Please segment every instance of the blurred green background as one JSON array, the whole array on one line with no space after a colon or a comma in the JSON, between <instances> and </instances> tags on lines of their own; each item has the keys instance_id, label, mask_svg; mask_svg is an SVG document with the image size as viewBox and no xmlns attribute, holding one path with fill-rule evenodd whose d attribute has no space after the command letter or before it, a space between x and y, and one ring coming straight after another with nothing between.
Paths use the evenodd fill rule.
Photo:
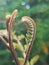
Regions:
<instances>
[{"instance_id":1,"label":"blurred green background","mask_svg":"<svg viewBox=\"0 0 49 65\"><path fill-rule=\"evenodd\" d=\"M18 27L13 28L15 29L17 33L16 32L17 36L23 34L25 35L26 33L26 29L25 24L24 26L21 22L20 24L21 20L20 22L22 16L29 16L34 19L34 20L36 24L36 31L37 29L36 38L34 44L31 51L30 58L38 54L40 56L39 60L33 65L42 65L40 64L45 65L49 65L49 0L0 0L0 30L5 29L6 29L6 23L5 25L6 21L6 20L5 16L8 14L11 14L12 13L14 9L18 9L18 15L15 20L16 20L16 22L18 25ZM4 45L3 45L1 41L0 42L0 65L7 65L5 64L10 65L14 65L13 59L10 53ZM22 43L24 43L23 41Z\"/></svg>"}]
</instances>

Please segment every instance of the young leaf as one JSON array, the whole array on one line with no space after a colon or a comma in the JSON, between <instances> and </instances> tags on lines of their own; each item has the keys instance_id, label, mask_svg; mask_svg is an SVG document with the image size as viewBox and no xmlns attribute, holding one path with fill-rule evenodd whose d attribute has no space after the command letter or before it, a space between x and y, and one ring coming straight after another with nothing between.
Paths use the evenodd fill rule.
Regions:
<instances>
[{"instance_id":1,"label":"young leaf","mask_svg":"<svg viewBox=\"0 0 49 65\"><path fill-rule=\"evenodd\" d=\"M22 58L18 58L20 62L21 65L23 65L24 61L24 59ZM29 65L29 63L28 61L26 65Z\"/></svg>"},{"instance_id":2,"label":"young leaf","mask_svg":"<svg viewBox=\"0 0 49 65\"><path fill-rule=\"evenodd\" d=\"M34 65L37 61L39 59L39 55L37 55L33 57L30 61L30 65Z\"/></svg>"}]
</instances>

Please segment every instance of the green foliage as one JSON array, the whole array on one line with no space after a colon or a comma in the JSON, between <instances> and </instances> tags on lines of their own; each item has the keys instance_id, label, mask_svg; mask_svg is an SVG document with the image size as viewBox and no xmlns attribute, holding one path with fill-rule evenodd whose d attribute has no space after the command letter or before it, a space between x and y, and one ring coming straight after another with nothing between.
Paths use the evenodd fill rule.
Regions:
<instances>
[{"instance_id":1,"label":"green foliage","mask_svg":"<svg viewBox=\"0 0 49 65\"><path fill-rule=\"evenodd\" d=\"M37 61L39 59L39 55L37 55L33 57L30 61L30 65L34 65Z\"/></svg>"},{"instance_id":2,"label":"green foliage","mask_svg":"<svg viewBox=\"0 0 49 65\"><path fill-rule=\"evenodd\" d=\"M16 17L16 22L18 26L17 28L15 25L14 30L15 28L16 32L15 34L18 36L21 36L19 35L24 34L25 37L26 31L26 26L21 23L20 22L20 18L23 16L27 15L31 17L35 20L36 25L36 29L37 33L36 34L36 38L33 46L31 51L30 58L31 61L31 58L37 55L37 53L40 57L40 59L39 59L41 62L44 61L46 62L46 58L49 53L48 49L49 47L49 0L23 0L25 1L21 0L2 0L2 2L0 2L0 23L1 21L0 25L0 29L5 29L6 28L5 23L5 17L6 15L11 13L14 9L18 9L19 12L17 18ZM0 49L0 65L7 65L5 64L10 65L8 64L13 65L14 65L13 60L10 54L10 52L5 49L4 51L1 47ZM21 39L21 43L22 43L24 48L25 48L26 50L27 46L28 45L24 46L25 42L24 38L22 41ZM18 48L19 50L19 44L18 46L16 43L15 48ZM30 7L28 10L26 7L28 4ZM26 4L22 5L23 1L25 3ZM1 46L1 41L0 43L0 48ZM31 65L32 63L30 60ZM2 21L4 22L1 22ZM3 47L3 44L2 45ZM19 53L18 54L19 56Z\"/></svg>"}]
</instances>

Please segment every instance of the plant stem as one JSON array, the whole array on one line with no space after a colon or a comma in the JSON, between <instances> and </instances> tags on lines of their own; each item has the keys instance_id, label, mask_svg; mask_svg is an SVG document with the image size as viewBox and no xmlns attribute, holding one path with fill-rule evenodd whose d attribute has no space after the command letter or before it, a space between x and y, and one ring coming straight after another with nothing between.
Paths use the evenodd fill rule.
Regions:
<instances>
[{"instance_id":1,"label":"plant stem","mask_svg":"<svg viewBox=\"0 0 49 65\"><path fill-rule=\"evenodd\" d=\"M0 35L0 39L6 47L10 50L9 44L6 42L4 38Z\"/></svg>"}]
</instances>

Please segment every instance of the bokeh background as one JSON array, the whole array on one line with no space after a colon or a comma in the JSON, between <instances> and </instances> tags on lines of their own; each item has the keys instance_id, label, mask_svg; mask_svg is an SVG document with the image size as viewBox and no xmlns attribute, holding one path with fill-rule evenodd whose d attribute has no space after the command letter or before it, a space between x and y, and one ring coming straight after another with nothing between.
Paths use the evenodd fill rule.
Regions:
<instances>
[{"instance_id":1,"label":"bokeh background","mask_svg":"<svg viewBox=\"0 0 49 65\"><path fill-rule=\"evenodd\" d=\"M14 11L12 10L18 9L18 14L15 20L16 20L16 22L18 26L14 28L17 33L16 32L17 36L23 34L25 35L26 33L26 27L20 22L22 21L20 21L22 16L29 16L34 19L34 20L36 24L36 31L37 29L36 38L34 44L31 51L30 58L33 57L38 54L40 56L39 60L33 65L42 65L40 64L45 65L49 65L49 0L0 0L0 30L2 30L6 29L6 18L5 18L7 14L10 14ZM0 42L0 65L7 65L5 64L10 65L14 65L13 59L10 53L4 45L5 44L2 44L1 40ZM24 42L25 41L21 42L24 43Z\"/></svg>"}]
</instances>

